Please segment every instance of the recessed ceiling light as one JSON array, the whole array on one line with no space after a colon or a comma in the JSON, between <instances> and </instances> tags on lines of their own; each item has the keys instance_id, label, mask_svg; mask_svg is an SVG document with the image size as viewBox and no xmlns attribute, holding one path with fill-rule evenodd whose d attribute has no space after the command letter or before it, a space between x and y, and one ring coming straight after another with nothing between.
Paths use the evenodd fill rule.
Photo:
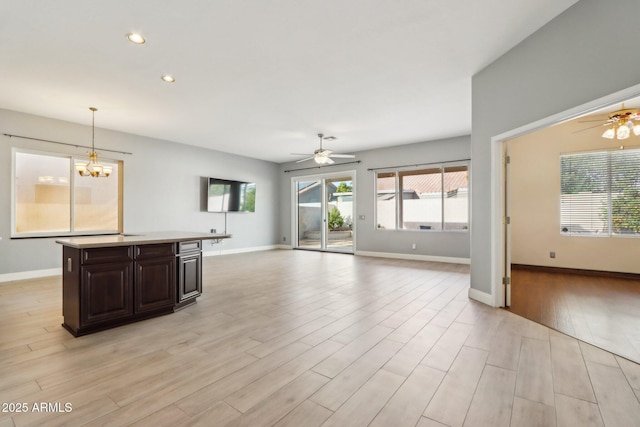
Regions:
<instances>
[{"instance_id":1,"label":"recessed ceiling light","mask_svg":"<svg viewBox=\"0 0 640 427\"><path fill-rule=\"evenodd\" d=\"M133 43L136 44L144 44L146 40L145 40L143 36L137 33L131 33L127 34L127 39Z\"/></svg>"},{"instance_id":2,"label":"recessed ceiling light","mask_svg":"<svg viewBox=\"0 0 640 427\"><path fill-rule=\"evenodd\" d=\"M161 75L161 79L166 82L171 83L175 82L175 78L172 76L167 74L162 76Z\"/></svg>"}]
</instances>

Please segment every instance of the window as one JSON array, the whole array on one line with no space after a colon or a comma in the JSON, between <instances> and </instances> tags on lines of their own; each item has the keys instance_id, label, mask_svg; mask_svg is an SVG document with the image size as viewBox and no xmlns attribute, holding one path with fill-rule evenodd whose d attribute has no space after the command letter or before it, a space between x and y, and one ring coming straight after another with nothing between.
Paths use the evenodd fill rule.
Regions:
<instances>
[{"instance_id":1,"label":"window","mask_svg":"<svg viewBox=\"0 0 640 427\"><path fill-rule=\"evenodd\" d=\"M443 172L443 212L444 218L443 222L445 230L467 230L469 223L469 203L468 180L468 166L458 166L444 167Z\"/></svg>"},{"instance_id":2,"label":"window","mask_svg":"<svg viewBox=\"0 0 640 427\"><path fill-rule=\"evenodd\" d=\"M401 170L393 172L377 172L376 177L376 217L378 229L431 230L437 231L446 230L467 230L469 214L468 191L468 165L457 165L455 166L439 166L422 169Z\"/></svg>"},{"instance_id":3,"label":"window","mask_svg":"<svg viewBox=\"0 0 640 427\"><path fill-rule=\"evenodd\" d=\"M70 156L48 154L14 150L14 172L13 222L12 237L58 236L62 235L115 233L121 231L121 199L120 189L121 173L120 162L99 161L106 166L112 166L113 172L109 178L78 177L74 167L76 159Z\"/></svg>"},{"instance_id":4,"label":"window","mask_svg":"<svg viewBox=\"0 0 640 427\"><path fill-rule=\"evenodd\" d=\"M570 235L586 235L609 236L617 235L640 236L640 149L628 149L624 150L568 154L560 156L561 171L560 178L561 193L560 228L561 234Z\"/></svg>"},{"instance_id":5,"label":"window","mask_svg":"<svg viewBox=\"0 0 640 427\"><path fill-rule=\"evenodd\" d=\"M399 188L403 189L401 196L400 223L400 228L405 229L442 230L442 172L440 168L432 169L398 172L399 180Z\"/></svg>"},{"instance_id":6,"label":"window","mask_svg":"<svg viewBox=\"0 0 640 427\"><path fill-rule=\"evenodd\" d=\"M388 173L378 173L376 179L376 190L377 194L376 203L376 210L377 228L382 229L396 229L396 176L395 172L390 172Z\"/></svg>"}]
</instances>

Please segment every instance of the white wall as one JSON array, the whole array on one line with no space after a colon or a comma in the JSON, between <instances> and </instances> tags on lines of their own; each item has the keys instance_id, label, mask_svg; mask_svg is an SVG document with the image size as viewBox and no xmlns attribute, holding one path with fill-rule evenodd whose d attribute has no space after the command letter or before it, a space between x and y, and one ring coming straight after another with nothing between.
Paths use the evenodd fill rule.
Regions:
<instances>
[{"instance_id":1,"label":"white wall","mask_svg":"<svg viewBox=\"0 0 640 427\"><path fill-rule=\"evenodd\" d=\"M313 162L298 164L293 162L281 165L281 200L280 243L291 244L291 177L296 176L314 175L352 170L356 171L355 183L356 211L353 215L355 228L357 252L372 252L413 256L457 258L463 260L469 258L469 231L419 231L397 230L377 230L374 212L376 200L375 173L366 169L421 163L433 163L469 159L469 136L453 138L366 151L356 153L356 159L362 163L311 169L285 173L285 170L313 167ZM415 250L411 249L414 242L417 246ZM470 183L473 187L472 170ZM365 219L359 219L363 214Z\"/></svg>"},{"instance_id":2,"label":"white wall","mask_svg":"<svg viewBox=\"0 0 640 427\"><path fill-rule=\"evenodd\" d=\"M511 130L570 109L640 83L640 56L635 54L626 41L638 39L637 19L640 14L640 2L636 0L581 0L472 78L472 125L471 148L473 179L472 195L471 270L471 286L473 290L487 294L492 294L492 280L500 274L494 271L493 257L501 245L491 246L495 223L491 215L492 209L491 177L501 165L492 166L491 138Z\"/></svg>"},{"instance_id":3,"label":"white wall","mask_svg":"<svg viewBox=\"0 0 640 427\"><path fill-rule=\"evenodd\" d=\"M612 149L620 145L620 141L601 138L604 127L584 130L595 123L570 122L548 128L510 140L511 171L510 176L511 232L511 254L513 263L592 270L640 273L640 265L637 260L637 255L640 251L640 239L627 237L568 236L560 234L560 154L574 152ZM640 144L640 137L632 137L624 142L630 144ZM556 251L556 259L549 258L550 251Z\"/></svg>"},{"instance_id":4,"label":"white wall","mask_svg":"<svg viewBox=\"0 0 640 427\"><path fill-rule=\"evenodd\" d=\"M130 155L117 155L102 152L101 156L122 159L124 163L124 232L164 231L170 230L208 232L212 227L224 232L224 214L201 212L201 177L209 176L257 182L256 213L228 213L227 230L233 237L216 246L205 244L204 251L240 250L277 244L278 231L279 169L275 163L257 160L157 139L96 128L96 146L134 153ZM0 274L49 269L60 267L61 249L51 238L25 239L11 239L11 147L17 147L48 152L59 152L82 155L87 150L47 143L0 136L0 234ZM85 145L90 144L91 127L0 109L0 132Z\"/></svg>"}]
</instances>

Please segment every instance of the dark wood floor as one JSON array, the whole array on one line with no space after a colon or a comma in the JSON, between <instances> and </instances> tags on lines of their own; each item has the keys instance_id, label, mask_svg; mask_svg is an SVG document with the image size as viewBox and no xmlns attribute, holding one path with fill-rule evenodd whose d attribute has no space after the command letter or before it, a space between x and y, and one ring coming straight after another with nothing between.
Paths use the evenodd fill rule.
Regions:
<instances>
[{"instance_id":1,"label":"dark wood floor","mask_svg":"<svg viewBox=\"0 0 640 427\"><path fill-rule=\"evenodd\" d=\"M640 281L628 278L603 277L570 273L559 271L541 271L515 266L512 270L512 291L510 311L529 319L634 361L640 364Z\"/></svg>"}]
</instances>

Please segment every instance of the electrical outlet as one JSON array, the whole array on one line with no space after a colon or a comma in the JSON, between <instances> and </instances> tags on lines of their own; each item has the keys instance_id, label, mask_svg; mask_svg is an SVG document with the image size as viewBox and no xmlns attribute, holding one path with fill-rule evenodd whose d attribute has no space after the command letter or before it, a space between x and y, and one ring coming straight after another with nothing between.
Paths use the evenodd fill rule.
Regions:
<instances>
[{"instance_id":1,"label":"electrical outlet","mask_svg":"<svg viewBox=\"0 0 640 427\"><path fill-rule=\"evenodd\" d=\"M417 246L416 243L413 243L412 245L412 249L415 250L416 250Z\"/></svg>"},{"instance_id":2,"label":"electrical outlet","mask_svg":"<svg viewBox=\"0 0 640 427\"><path fill-rule=\"evenodd\" d=\"M550 258L556 258L556 253L555 251L551 251L549 254Z\"/></svg>"},{"instance_id":3,"label":"electrical outlet","mask_svg":"<svg viewBox=\"0 0 640 427\"><path fill-rule=\"evenodd\" d=\"M283 236L283 242L286 242L286 236Z\"/></svg>"}]
</instances>

